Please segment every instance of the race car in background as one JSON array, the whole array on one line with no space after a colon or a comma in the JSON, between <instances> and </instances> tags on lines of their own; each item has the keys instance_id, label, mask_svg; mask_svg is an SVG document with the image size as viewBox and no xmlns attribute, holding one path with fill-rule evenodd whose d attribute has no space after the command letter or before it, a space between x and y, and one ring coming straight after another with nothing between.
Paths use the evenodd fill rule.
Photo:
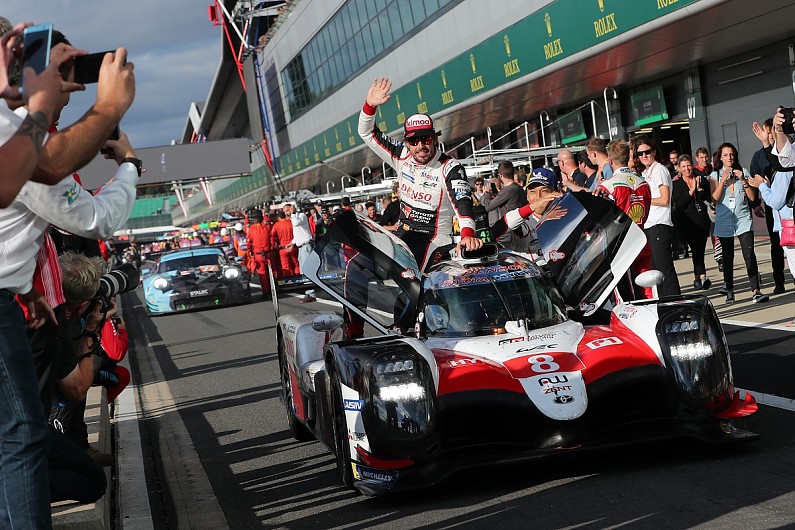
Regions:
<instances>
[{"instance_id":1,"label":"race car in background","mask_svg":"<svg viewBox=\"0 0 795 530\"><path fill-rule=\"evenodd\" d=\"M249 282L249 273L244 266L230 262L224 254L222 249L214 247L197 247L190 249L178 250L162 254L158 262L153 268L142 271L144 294L147 314L157 315L197 309L247 303L251 300L251 292Z\"/></svg>"},{"instance_id":2,"label":"race car in background","mask_svg":"<svg viewBox=\"0 0 795 530\"><path fill-rule=\"evenodd\" d=\"M370 496L435 483L455 469L645 440L682 437L717 443L753 440L757 435L735 427L733 420L756 412L755 398L734 389L728 346L715 310L708 299L699 295L622 302L615 289L646 242L643 232L611 202L583 193L565 195L550 207L566 211L562 218L543 220L537 231L550 270L549 274L524 255L486 245L481 251L443 261L422 272L404 243L368 219L342 211L303 264L306 275L329 295L368 323L376 334L354 340L347 336L342 317L333 311L310 311L280 315L276 296L278 356L287 425L293 436L301 440L316 438L333 451L342 483ZM317 276L329 260L342 258L342 278L323 280Z\"/></svg>"}]
</instances>

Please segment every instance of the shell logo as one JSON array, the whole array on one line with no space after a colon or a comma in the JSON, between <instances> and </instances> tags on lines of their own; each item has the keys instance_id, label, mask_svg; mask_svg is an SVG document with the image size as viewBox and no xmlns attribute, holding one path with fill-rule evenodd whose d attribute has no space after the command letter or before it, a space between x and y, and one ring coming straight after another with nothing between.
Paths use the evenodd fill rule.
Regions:
<instances>
[{"instance_id":1,"label":"shell logo","mask_svg":"<svg viewBox=\"0 0 795 530\"><path fill-rule=\"evenodd\" d=\"M645 211L645 209L642 204L635 203L629 208L628 215L632 220L633 222L638 223L642 221Z\"/></svg>"}]
</instances>

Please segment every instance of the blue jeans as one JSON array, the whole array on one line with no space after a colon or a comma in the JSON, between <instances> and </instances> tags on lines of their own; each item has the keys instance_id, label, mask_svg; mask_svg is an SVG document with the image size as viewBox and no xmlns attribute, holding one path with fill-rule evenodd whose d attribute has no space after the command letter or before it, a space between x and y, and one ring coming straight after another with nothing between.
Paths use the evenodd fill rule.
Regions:
<instances>
[{"instance_id":1,"label":"blue jeans","mask_svg":"<svg viewBox=\"0 0 795 530\"><path fill-rule=\"evenodd\" d=\"M49 430L39 395L35 368L22 311L8 291L0 290L0 479L2 487L0 498L0 528L38 529L51 527L50 496L47 461L47 454L49 447Z\"/></svg>"}]
</instances>

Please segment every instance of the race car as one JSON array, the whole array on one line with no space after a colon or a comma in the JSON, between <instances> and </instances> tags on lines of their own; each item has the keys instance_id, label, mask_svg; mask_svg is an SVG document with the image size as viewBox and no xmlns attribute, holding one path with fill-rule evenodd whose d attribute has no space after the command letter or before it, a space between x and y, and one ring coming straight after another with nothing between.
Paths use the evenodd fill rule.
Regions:
<instances>
[{"instance_id":1,"label":"race car","mask_svg":"<svg viewBox=\"0 0 795 530\"><path fill-rule=\"evenodd\" d=\"M733 420L753 414L757 408L754 397L734 389L727 340L712 304L702 295L624 301L616 288L647 241L641 229L609 201L583 193L569 193L550 208L566 215L543 217L537 230L549 273L525 255L486 245L479 251L441 261L421 272L406 244L368 219L341 213L304 263L305 273L334 300L369 324L374 333L354 339L344 318L334 311L309 311L280 315L276 299L278 353L283 401L289 430L299 441L315 438L332 449L343 484L370 496L436 483L456 469L525 459L586 448L608 447L636 441L682 437L717 443L753 440L759 435L735 427ZM330 255L345 262L343 278L325 282L316 275ZM660 274L653 270L639 281L660 282Z\"/></svg>"},{"instance_id":2,"label":"race car","mask_svg":"<svg viewBox=\"0 0 795 530\"><path fill-rule=\"evenodd\" d=\"M197 309L245 303L251 300L249 273L245 267L229 262L222 249L215 247L196 247L189 249L172 251L162 255L154 268L142 271L144 294L147 314L158 315Z\"/></svg>"}]
</instances>

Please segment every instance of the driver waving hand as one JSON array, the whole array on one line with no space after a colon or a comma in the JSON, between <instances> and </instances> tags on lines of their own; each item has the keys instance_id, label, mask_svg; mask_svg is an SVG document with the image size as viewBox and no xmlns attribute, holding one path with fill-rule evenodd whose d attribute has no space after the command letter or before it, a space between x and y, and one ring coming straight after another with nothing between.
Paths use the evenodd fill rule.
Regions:
<instances>
[{"instance_id":1,"label":"driver waving hand","mask_svg":"<svg viewBox=\"0 0 795 530\"><path fill-rule=\"evenodd\" d=\"M377 128L375 118L377 107L390 99L389 91L393 83L383 77L374 81L367 94L366 101L359 116L358 131L361 138L381 159L392 166L398 176L398 191L400 203L399 225L396 233L410 248L422 270L442 258L445 251L453 246L452 227L453 216L458 216L461 232L461 238L457 249L476 250L484 244L475 234L475 224L471 191L463 166L456 160L441 151L437 139L440 133L435 131L431 117L426 114L413 114L404 123L404 142L395 141Z\"/></svg>"}]
</instances>

